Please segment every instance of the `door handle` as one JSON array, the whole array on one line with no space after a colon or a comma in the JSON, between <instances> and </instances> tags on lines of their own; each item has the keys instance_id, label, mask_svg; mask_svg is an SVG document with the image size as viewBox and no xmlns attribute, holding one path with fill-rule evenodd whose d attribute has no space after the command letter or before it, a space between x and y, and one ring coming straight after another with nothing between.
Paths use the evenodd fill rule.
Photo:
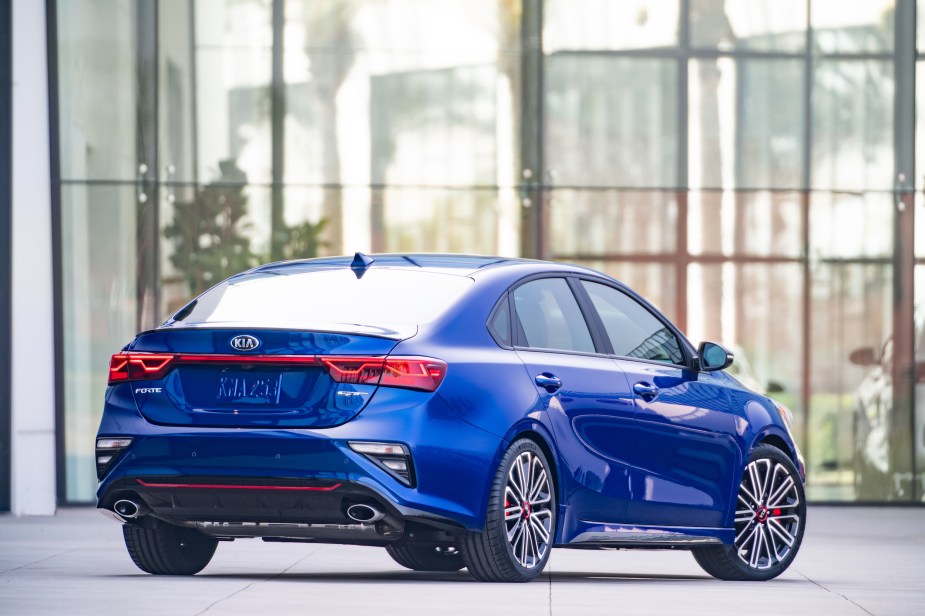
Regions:
<instances>
[{"instance_id":1,"label":"door handle","mask_svg":"<svg viewBox=\"0 0 925 616\"><path fill-rule=\"evenodd\" d=\"M553 374L546 372L536 375L535 380L536 384L546 389L547 393L554 393L561 388L562 384L561 380Z\"/></svg>"},{"instance_id":2,"label":"door handle","mask_svg":"<svg viewBox=\"0 0 925 616\"><path fill-rule=\"evenodd\" d=\"M638 382L634 384L633 389L634 393L642 397L645 401L649 402L655 399L659 392L659 388L644 382Z\"/></svg>"}]
</instances>

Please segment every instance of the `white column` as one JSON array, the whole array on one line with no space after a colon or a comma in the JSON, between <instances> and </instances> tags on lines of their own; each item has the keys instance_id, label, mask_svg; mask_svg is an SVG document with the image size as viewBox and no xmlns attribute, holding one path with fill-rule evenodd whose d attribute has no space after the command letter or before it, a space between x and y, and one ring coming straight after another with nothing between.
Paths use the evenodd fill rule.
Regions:
<instances>
[{"instance_id":1,"label":"white column","mask_svg":"<svg viewBox=\"0 0 925 616\"><path fill-rule=\"evenodd\" d=\"M45 2L30 0L14 0L12 8L12 122L12 386L11 509L15 515L46 515L55 513L56 496L55 397L50 161Z\"/></svg>"}]
</instances>

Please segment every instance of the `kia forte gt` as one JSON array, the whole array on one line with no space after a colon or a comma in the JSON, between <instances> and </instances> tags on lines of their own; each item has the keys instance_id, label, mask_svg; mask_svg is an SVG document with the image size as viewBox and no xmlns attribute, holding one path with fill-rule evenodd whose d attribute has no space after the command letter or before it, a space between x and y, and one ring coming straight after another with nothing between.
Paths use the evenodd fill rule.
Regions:
<instances>
[{"instance_id":1,"label":"kia forte gt","mask_svg":"<svg viewBox=\"0 0 925 616\"><path fill-rule=\"evenodd\" d=\"M766 396L750 391L724 371L734 359L724 347L707 341L695 347L656 309L621 283L587 268L537 261L444 255L358 255L270 264L230 277L195 299L158 328L141 333L111 358L104 411L96 443L99 509L121 522L126 548L138 568L153 574L195 574L208 564L219 542L247 538L379 546L405 568L428 571L468 570L477 580L525 582L541 573L553 548L664 548L689 550L707 573L722 579L767 580L786 570L799 550L805 526L804 463L791 435L789 411Z\"/></svg>"}]
</instances>

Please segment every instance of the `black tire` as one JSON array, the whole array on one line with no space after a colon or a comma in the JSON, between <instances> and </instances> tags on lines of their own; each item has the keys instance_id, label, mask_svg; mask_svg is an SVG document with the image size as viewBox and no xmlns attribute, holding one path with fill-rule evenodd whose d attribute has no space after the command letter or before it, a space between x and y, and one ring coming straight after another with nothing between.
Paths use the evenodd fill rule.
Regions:
<instances>
[{"instance_id":1,"label":"black tire","mask_svg":"<svg viewBox=\"0 0 925 616\"><path fill-rule=\"evenodd\" d=\"M195 530L157 521L149 528L128 524L123 524L123 535L128 552L136 566L144 572L159 575L192 575L202 570L210 561L217 547L217 540L206 536Z\"/></svg>"},{"instance_id":2,"label":"black tire","mask_svg":"<svg viewBox=\"0 0 925 616\"><path fill-rule=\"evenodd\" d=\"M388 545L386 550L393 560L404 567L417 571L446 572L457 571L465 567L461 554L456 548L426 544L408 544L404 545Z\"/></svg>"},{"instance_id":3,"label":"black tire","mask_svg":"<svg viewBox=\"0 0 925 616\"><path fill-rule=\"evenodd\" d=\"M798 472L792 460L778 448L768 445L759 445L752 452L747 460L736 501L735 544L693 548L692 553L699 565L709 574L722 580L763 581L773 579L785 571L792 562L800 548L806 525L806 504L804 488Z\"/></svg>"},{"instance_id":4,"label":"black tire","mask_svg":"<svg viewBox=\"0 0 925 616\"><path fill-rule=\"evenodd\" d=\"M556 516L557 509L555 485L550 465L540 447L530 439L522 439L513 443L502 458L489 494L485 530L467 534L460 545L463 559L470 573L478 580L489 582L527 582L538 576L546 565L554 542L557 521ZM527 499L522 501L517 493L519 483L527 486Z\"/></svg>"}]
</instances>

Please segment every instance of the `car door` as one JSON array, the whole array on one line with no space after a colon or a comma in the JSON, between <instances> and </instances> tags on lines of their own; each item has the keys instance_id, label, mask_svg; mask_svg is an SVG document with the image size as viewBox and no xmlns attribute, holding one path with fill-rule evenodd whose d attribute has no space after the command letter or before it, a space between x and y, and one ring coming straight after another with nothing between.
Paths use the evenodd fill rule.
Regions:
<instances>
[{"instance_id":1,"label":"car door","mask_svg":"<svg viewBox=\"0 0 925 616\"><path fill-rule=\"evenodd\" d=\"M565 533L579 520L621 521L630 500L630 472L628 460L632 450L634 405L625 376L604 350L602 342L592 331L567 277L544 277L530 280L514 288L509 295L513 314L515 349L536 385L539 405L545 409L561 455L559 475L563 503L569 503L561 525Z\"/></svg>"},{"instance_id":2,"label":"car door","mask_svg":"<svg viewBox=\"0 0 925 616\"><path fill-rule=\"evenodd\" d=\"M723 387L723 376L690 370L688 361L691 352L668 323L631 295L616 287L583 279L580 286L587 295L606 337L615 362L626 375L636 406L634 444L630 458L632 503L627 512L627 522L659 525L713 527L723 526L735 483L734 473L741 456L735 437L736 420Z\"/></svg>"}]
</instances>

